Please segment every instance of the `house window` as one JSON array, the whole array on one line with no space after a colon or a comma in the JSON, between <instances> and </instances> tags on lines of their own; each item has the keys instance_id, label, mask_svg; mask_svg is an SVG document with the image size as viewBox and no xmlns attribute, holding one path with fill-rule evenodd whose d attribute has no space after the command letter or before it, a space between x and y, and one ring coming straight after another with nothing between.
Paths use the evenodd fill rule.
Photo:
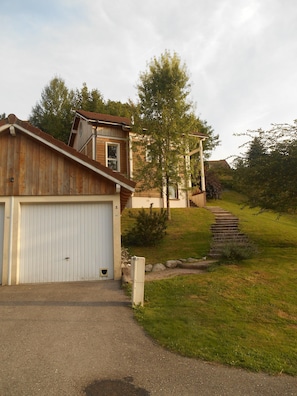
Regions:
<instances>
[{"instance_id":1,"label":"house window","mask_svg":"<svg viewBox=\"0 0 297 396\"><path fill-rule=\"evenodd\" d=\"M152 162L152 158L151 147L150 145L147 145L146 150L146 162Z\"/></svg>"},{"instance_id":2,"label":"house window","mask_svg":"<svg viewBox=\"0 0 297 396\"><path fill-rule=\"evenodd\" d=\"M169 199L178 199L178 187L177 185L171 186L173 185L169 186Z\"/></svg>"},{"instance_id":3,"label":"house window","mask_svg":"<svg viewBox=\"0 0 297 396\"><path fill-rule=\"evenodd\" d=\"M119 171L120 170L119 159L119 150L120 152L119 144L109 143L107 143L106 148L107 155L106 158L106 166L111 169L115 171Z\"/></svg>"}]
</instances>

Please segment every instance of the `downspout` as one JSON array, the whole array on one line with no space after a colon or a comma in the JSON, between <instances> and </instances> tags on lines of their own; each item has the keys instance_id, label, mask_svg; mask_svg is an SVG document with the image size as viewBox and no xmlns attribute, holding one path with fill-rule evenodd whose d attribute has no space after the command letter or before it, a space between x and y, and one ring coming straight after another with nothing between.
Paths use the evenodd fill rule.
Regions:
<instances>
[{"instance_id":1,"label":"downspout","mask_svg":"<svg viewBox=\"0 0 297 396\"><path fill-rule=\"evenodd\" d=\"M92 159L95 160L96 160L96 145L97 131L97 127L93 127L95 128L91 128L93 129L92 144Z\"/></svg>"},{"instance_id":2,"label":"downspout","mask_svg":"<svg viewBox=\"0 0 297 396\"><path fill-rule=\"evenodd\" d=\"M133 180L133 157L132 138L129 132L128 137L128 171L128 178Z\"/></svg>"}]
</instances>

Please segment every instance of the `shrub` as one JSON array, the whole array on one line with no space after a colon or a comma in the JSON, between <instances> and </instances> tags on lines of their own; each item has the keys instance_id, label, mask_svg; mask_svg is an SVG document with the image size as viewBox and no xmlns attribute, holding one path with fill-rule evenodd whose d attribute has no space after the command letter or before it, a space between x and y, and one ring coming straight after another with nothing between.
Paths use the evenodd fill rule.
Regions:
<instances>
[{"instance_id":1,"label":"shrub","mask_svg":"<svg viewBox=\"0 0 297 396\"><path fill-rule=\"evenodd\" d=\"M129 246L151 246L156 244L162 240L166 233L167 223L166 211L161 209L161 211L153 211L152 208L149 212L142 208L136 215L130 212L128 216L135 218L135 225L123 235L123 241L124 245Z\"/></svg>"},{"instance_id":2,"label":"shrub","mask_svg":"<svg viewBox=\"0 0 297 396\"><path fill-rule=\"evenodd\" d=\"M252 258L255 254L256 254L257 250L254 244L250 242L244 243L246 244L227 243L222 250L221 259L223 261L233 263L231 262L239 261Z\"/></svg>"}]
</instances>

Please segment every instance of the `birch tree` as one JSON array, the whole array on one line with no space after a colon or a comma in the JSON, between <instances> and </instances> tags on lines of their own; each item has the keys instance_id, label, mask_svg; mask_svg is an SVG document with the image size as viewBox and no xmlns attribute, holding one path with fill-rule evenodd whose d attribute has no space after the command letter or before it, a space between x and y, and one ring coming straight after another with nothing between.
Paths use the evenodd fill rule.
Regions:
<instances>
[{"instance_id":1,"label":"birch tree","mask_svg":"<svg viewBox=\"0 0 297 396\"><path fill-rule=\"evenodd\" d=\"M138 134L137 150L146 157L139 156L139 166L136 170L136 178L141 181L142 190L158 189L166 204L168 218L170 218L170 189L189 178L190 169L185 160L187 153L192 146L199 143L189 136L191 132L203 129L208 132L213 131L195 115L193 102L189 99L191 86L189 82L189 77L186 66L181 61L177 54L166 51L158 58L153 58L145 72L141 73L137 88L138 92L138 115L135 129Z\"/></svg>"}]
</instances>

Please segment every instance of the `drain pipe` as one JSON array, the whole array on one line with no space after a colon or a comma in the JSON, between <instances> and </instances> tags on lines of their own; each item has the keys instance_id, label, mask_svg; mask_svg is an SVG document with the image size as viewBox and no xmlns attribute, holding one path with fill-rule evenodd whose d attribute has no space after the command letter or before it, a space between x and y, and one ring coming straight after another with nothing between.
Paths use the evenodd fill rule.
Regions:
<instances>
[{"instance_id":1,"label":"drain pipe","mask_svg":"<svg viewBox=\"0 0 297 396\"><path fill-rule=\"evenodd\" d=\"M97 141L96 137L97 139L97 127L95 127L94 129L93 127L92 140L92 159L95 160L96 160L96 153L97 149L96 147Z\"/></svg>"}]
</instances>

